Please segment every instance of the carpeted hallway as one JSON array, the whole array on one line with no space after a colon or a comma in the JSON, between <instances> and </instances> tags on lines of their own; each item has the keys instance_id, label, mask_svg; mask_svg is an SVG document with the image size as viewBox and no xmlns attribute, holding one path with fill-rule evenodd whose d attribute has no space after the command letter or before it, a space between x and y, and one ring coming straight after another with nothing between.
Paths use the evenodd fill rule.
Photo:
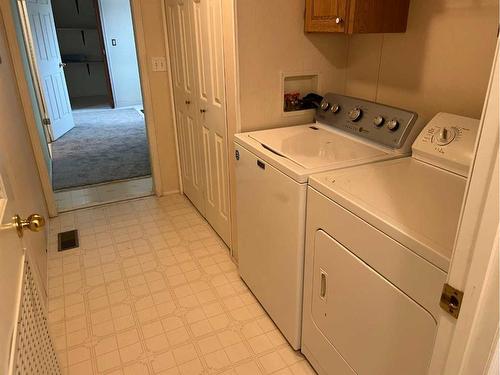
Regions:
<instances>
[{"instance_id":1,"label":"carpeted hallway","mask_svg":"<svg viewBox=\"0 0 500 375\"><path fill-rule=\"evenodd\" d=\"M147 176L151 174L149 154L144 117L135 109L116 109L73 112L75 123L75 127L52 144L53 154L53 182L54 190L58 190L138 177Z\"/></svg>"}]
</instances>

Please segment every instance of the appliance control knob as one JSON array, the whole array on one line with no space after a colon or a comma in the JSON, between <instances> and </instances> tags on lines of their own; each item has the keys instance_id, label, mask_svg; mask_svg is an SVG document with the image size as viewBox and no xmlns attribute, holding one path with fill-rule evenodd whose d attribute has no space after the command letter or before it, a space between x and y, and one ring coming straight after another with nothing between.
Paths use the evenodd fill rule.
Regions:
<instances>
[{"instance_id":1,"label":"appliance control knob","mask_svg":"<svg viewBox=\"0 0 500 375\"><path fill-rule=\"evenodd\" d=\"M393 119L387 123L387 128L392 131L396 131L399 127L400 125L398 121L399 120Z\"/></svg>"},{"instance_id":2,"label":"appliance control knob","mask_svg":"<svg viewBox=\"0 0 500 375\"><path fill-rule=\"evenodd\" d=\"M348 114L349 117L351 121L355 122L361 119L363 112L361 108L357 107L352 109L351 109Z\"/></svg>"},{"instance_id":3,"label":"appliance control knob","mask_svg":"<svg viewBox=\"0 0 500 375\"><path fill-rule=\"evenodd\" d=\"M439 132L439 133L436 138L436 143L441 146L447 145L452 142L455 138L456 137L456 133L455 129L451 128L443 127Z\"/></svg>"},{"instance_id":4,"label":"appliance control knob","mask_svg":"<svg viewBox=\"0 0 500 375\"><path fill-rule=\"evenodd\" d=\"M385 121L384 117L383 117L379 115L380 116L376 116L373 120L373 124L377 127L381 127L384 123Z\"/></svg>"},{"instance_id":5,"label":"appliance control knob","mask_svg":"<svg viewBox=\"0 0 500 375\"><path fill-rule=\"evenodd\" d=\"M341 109L340 105L338 104L332 104L330 108L330 111L335 114L339 113Z\"/></svg>"},{"instance_id":6,"label":"appliance control knob","mask_svg":"<svg viewBox=\"0 0 500 375\"><path fill-rule=\"evenodd\" d=\"M327 102L329 101L323 100L321 103L320 107L321 109L322 110L326 112L330 107L330 103Z\"/></svg>"}]
</instances>

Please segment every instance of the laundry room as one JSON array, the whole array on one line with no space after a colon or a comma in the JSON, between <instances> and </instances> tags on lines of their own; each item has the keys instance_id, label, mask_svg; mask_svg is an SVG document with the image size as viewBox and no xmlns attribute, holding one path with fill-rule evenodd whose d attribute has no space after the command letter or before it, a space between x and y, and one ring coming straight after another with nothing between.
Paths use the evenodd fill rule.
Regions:
<instances>
[{"instance_id":1,"label":"laundry room","mask_svg":"<svg viewBox=\"0 0 500 375\"><path fill-rule=\"evenodd\" d=\"M499 238L500 229L499 114L499 0L10 0L0 2L0 87L0 162L0 374L62 375L497 375L500 367Z\"/></svg>"}]
</instances>

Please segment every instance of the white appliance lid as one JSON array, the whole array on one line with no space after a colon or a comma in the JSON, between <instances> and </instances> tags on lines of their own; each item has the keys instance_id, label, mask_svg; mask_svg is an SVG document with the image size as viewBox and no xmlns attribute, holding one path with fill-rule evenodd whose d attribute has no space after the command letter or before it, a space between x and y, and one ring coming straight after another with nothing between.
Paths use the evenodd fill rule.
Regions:
<instances>
[{"instance_id":1,"label":"white appliance lid","mask_svg":"<svg viewBox=\"0 0 500 375\"><path fill-rule=\"evenodd\" d=\"M387 155L386 151L356 140L351 139L350 136L341 134L337 131L325 129L318 125L297 126L259 131L250 133L249 137L260 143L265 148L290 160L304 168L309 169L314 169L328 166L337 163L349 161L355 162L380 156Z\"/></svg>"},{"instance_id":2,"label":"white appliance lid","mask_svg":"<svg viewBox=\"0 0 500 375\"><path fill-rule=\"evenodd\" d=\"M467 179L457 175L437 168L413 158L399 159L315 175L311 177L311 185L343 206L394 238L432 263L445 271L448 270L451 257Z\"/></svg>"}]
</instances>

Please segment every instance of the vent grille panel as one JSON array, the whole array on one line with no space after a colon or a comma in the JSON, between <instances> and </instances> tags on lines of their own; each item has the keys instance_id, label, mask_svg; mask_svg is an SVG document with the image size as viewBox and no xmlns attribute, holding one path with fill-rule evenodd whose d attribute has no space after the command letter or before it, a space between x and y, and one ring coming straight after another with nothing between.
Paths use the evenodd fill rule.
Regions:
<instances>
[{"instance_id":1,"label":"vent grille panel","mask_svg":"<svg viewBox=\"0 0 500 375\"><path fill-rule=\"evenodd\" d=\"M49 333L48 326L41 301L30 265L28 261L25 261L20 312L16 341L14 374L19 375L57 375L61 374L56 355Z\"/></svg>"}]
</instances>

